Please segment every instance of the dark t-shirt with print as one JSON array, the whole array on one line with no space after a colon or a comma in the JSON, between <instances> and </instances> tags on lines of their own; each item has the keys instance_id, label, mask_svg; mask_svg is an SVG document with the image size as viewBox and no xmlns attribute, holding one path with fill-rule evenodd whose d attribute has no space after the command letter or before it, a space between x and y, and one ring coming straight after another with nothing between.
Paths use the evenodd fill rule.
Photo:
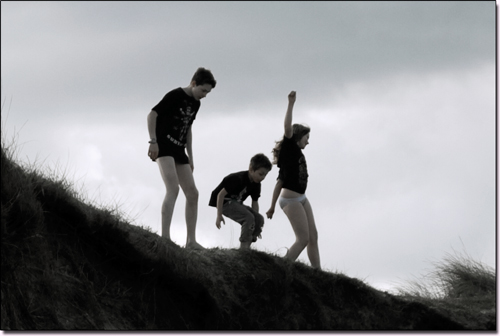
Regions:
<instances>
[{"instance_id":1,"label":"dark t-shirt with print","mask_svg":"<svg viewBox=\"0 0 500 336\"><path fill-rule=\"evenodd\" d=\"M232 199L241 203L245 201L248 196L251 196L252 200L257 201L260 196L261 190L261 183L255 183L251 181L250 182L249 171L248 170L230 174L224 178L220 184L212 192L210 200L208 205L215 207L217 206L217 198L220 191L224 188L228 192L224 199L224 203Z\"/></svg>"},{"instance_id":2,"label":"dark t-shirt with print","mask_svg":"<svg viewBox=\"0 0 500 336\"><path fill-rule=\"evenodd\" d=\"M189 129L195 119L200 106L200 101L190 96L180 87L167 93L159 103L152 109L158 114L156 122L156 131L157 141L160 143L170 141L180 146L185 146Z\"/></svg>"},{"instance_id":3,"label":"dark t-shirt with print","mask_svg":"<svg viewBox=\"0 0 500 336\"><path fill-rule=\"evenodd\" d=\"M282 187L296 192L300 194L304 194L307 188L308 176L306 159L296 141L291 138L284 137L280 151L277 164L280 169L278 178L284 182Z\"/></svg>"}]
</instances>

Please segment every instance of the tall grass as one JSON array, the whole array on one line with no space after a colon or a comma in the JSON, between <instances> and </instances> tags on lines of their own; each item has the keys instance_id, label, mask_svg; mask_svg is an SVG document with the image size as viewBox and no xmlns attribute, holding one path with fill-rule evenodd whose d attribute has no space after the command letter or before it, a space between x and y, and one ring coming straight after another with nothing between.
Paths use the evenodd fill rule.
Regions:
<instances>
[{"instance_id":1,"label":"tall grass","mask_svg":"<svg viewBox=\"0 0 500 336\"><path fill-rule=\"evenodd\" d=\"M116 199L103 201L99 194L94 193L92 197L89 194L83 178L77 178L75 174L70 172L69 162L63 165L59 160L49 166L46 158L42 158L37 155L34 159L27 158L23 160L19 159L24 145L19 143L19 133L21 130L14 130L8 139L5 130L8 120L8 110L4 119L2 117L1 135L2 161L8 162L7 166L11 165L19 169L9 169L13 174L9 175L9 184L19 186L27 189L28 194L31 193L35 185L40 186L40 190L43 194L45 186L56 191L63 197L67 199L72 199L82 212L104 211L110 215L116 217L119 221L139 226L148 231L153 231L149 226L138 225L137 221L139 214L133 214L125 209L123 205ZM5 100L4 98L1 107L2 114L4 114ZM22 194L23 190L19 190L18 194Z\"/></svg>"},{"instance_id":2,"label":"tall grass","mask_svg":"<svg viewBox=\"0 0 500 336\"><path fill-rule=\"evenodd\" d=\"M433 263L435 269L421 278L409 281L398 289L399 296L410 301L420 302L438 311L445 316L461 323L468 330L496 330L496 270L470 257L466 252L460 253L453 250L453 254L447 253L441 261Z\"/></svg>"},{"instance_id":3,"label":"tall grass","mask_svg":"<svg viewBox=\"0 0 500 336\"><path fill-rule=\"evenodd\" d=\"M494 269L482 263L472 259L466 252L461 253L454 251L453 254L447 253L441 261L433 263L435 269L419 280L412 280L406 285L398 289L399 294L403 295L419 297L431 299L449 299L494 296L496 292L496 273Z\"/></svg>"}]
</instances>

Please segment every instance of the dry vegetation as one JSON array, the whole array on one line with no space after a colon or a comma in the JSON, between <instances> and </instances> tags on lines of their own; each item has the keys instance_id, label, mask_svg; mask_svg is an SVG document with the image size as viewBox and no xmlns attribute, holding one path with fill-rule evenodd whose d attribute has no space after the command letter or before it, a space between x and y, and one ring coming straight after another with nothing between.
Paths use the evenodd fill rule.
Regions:
<instances>
[{"instance_id":1,"label":"dry vegetation","mask_svg":"<svg viewBox=\"0 0 500 336\"><path fill-rule=\"evenodd\" d=\"M438 271L440 280L446 283L439 297L430 296L422 286L403 290L400 296L376 290L359 280L340 274L315 270L299 262L289 262L279 257L264 252L214 248L203 251L187 250L165 240L146 229L130 224L118 211L86 202L65 178L43 172L42 167L22 167L13 157L14 150L2 143L1 162L1 330L8 330L245 330L288 330L293 329L332 330L475 330L496 329L496 292L494 272L488 269L477 270L478 265L465 260L447 260Z\"/></svg>"},{"instance_id":2,"label":"dry vegetation","mask_svg":"<svg viewBox=\"0 0 500 336\"><path fill-rule=\"evenodd\" d=\"M450 317L460 321L467 329L480 329L482 325L487 329L496 330L496 275L494 269L474 260L469 255L456 252L447 255L442 261L433 263L434 269L421 279L410 281L399 289L399 295L408 299L424 303L441 311Z\"/></svg>"}]
</instances>

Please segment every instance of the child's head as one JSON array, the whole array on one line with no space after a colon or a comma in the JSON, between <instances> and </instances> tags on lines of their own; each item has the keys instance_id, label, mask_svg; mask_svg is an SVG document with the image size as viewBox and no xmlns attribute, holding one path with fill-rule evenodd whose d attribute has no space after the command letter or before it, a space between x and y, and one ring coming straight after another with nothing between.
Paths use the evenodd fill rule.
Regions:
<instances>
[{"instance_id":1,"label":"child's head","mask_svg":"<svg viewBox=\"0 0 500 336\"><path fill-rule=\"evenodd\" d=\"M311 129L307 126L302 124L292 124L293 133L292 138L298 145L302 150L308 144L309 134ZM276 146L272 149L273 157L273 163L276 164L278 163L279 154L281 149L282 144L284 139L280 139L282 140L276 142Z\"/></svg>"},{"instance_id":2,"label":"child's head","mask_svg":"<svg viewBox=\"0 0 500 336\"><path fill-rule=\"evenodd\" d=\"M253 156L250 161L250 169L255 171L261 168L266 168L269 172L272 168L272 165L269 159L264 154L260 153Z\"/></svg>"},{"instance_id":3,"label":"child's head","mask_svg":"<svg viewBox=\"0 0 500 336\"><path fill-rule=\"evenodd\" d=\"M210 70L205 69L200 67L194 74L190 84L191 92L192 96L197 100L201 100L216 86L216 82Z\"/></svg>"},{"instance_id":4,"label":"child's head","mask_svg":"<svg viewBox=\"0 0 500 336\"><path fill-rule=\"evenodd\" d=\"M216 80L215 80L213 75L210 70L201 67L200 66L195 73L192 78L191 83L195 82L196 83L192 86L201 86L207 84L211 85L212 88L215 88L216 84Z\"/></svg>"},{"instance_id":5,"label":"child's head","mask_svg":"<svg viewBox=\"0 0 500 336\"><path fill-rule=\"evenodd\" d=\"M304 136L310 133L310 127L307 126L302 124L294 124L292 125L293 131L293 140L297 142L301 140Z\"/></svg>"},{"instance_id":6,"label":"child's head","mask_svg":"<svg viewBox=\"0 0 500 336\"><path fill-rule=\"evenodd\" d=\"M264 154L260 153L253 156L251 159L249 167L249 173L251 178L255 183L259 183L264 180L266 176L272 168L272 164L268 158Z\"/></svg>"}]
</instances>

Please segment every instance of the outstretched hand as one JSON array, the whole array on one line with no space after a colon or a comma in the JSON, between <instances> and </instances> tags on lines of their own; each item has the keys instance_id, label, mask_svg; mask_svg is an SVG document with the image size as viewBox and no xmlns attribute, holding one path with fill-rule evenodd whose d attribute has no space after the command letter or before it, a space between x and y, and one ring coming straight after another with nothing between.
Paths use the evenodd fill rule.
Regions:
<instances>
[{"instance_id":1,"label":"outstretched hand","mask_svg":"<svg viewBox=\"0 0 500 336\"><path fill-rule=\"evenodd\" d=\"M291 91L289 95L288 96L289 103L295 103L296 97L296 91Z\"/></svg>"}]
</instances>

